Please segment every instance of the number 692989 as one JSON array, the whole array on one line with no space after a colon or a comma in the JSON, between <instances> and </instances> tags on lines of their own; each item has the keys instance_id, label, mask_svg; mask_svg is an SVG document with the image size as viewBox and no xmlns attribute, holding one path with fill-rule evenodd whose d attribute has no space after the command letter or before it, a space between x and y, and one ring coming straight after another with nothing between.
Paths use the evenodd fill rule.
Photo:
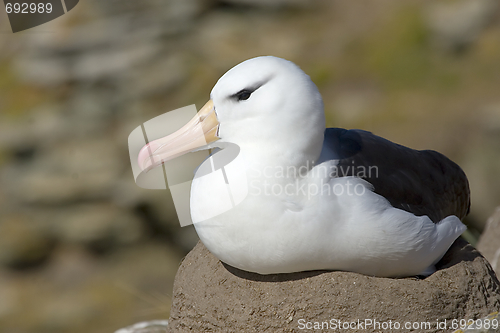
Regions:
<instances>
[{"instance_id":1,"label":"number 692989","mask_svg":"<svg viewBox=\"0 0 500 333\"><path fill-rule=\"evenodd\" d=\"M11 13L32 14L37 13L41 14L46 13L51 13L53 8L51 2L47 3L6 3L6 11L9 15Z\"/></svg>"}]
</instances>

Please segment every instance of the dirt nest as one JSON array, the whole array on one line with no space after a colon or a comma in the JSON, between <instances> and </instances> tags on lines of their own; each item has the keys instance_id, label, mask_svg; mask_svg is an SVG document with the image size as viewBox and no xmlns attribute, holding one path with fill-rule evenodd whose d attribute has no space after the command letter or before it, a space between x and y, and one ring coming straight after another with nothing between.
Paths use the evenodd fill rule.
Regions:
<instances>
[{"instance_id":1,"label":"dirt nest","mask_svg":"<svg viewBox=\"0 0 500 333\"><path fill-rule=\"evenodd\" d=\"M317 271L270 275L265 276L240 270L222 263L207 250L201 242L187 255L179 269L175 280L169 332L282 332L335 331L334 326L348 328L348 332L399 332L410 331L406 325L418 326L417 332L437 332L450 331L459 328L460 320L469 320L483 318L500 308L500 284L490 265L473 247L463 240L458 239L437 266L438 271L426 278L413 277L397 279L374 277L349 272L333 271Z\"/></svg>"}]
</instances>

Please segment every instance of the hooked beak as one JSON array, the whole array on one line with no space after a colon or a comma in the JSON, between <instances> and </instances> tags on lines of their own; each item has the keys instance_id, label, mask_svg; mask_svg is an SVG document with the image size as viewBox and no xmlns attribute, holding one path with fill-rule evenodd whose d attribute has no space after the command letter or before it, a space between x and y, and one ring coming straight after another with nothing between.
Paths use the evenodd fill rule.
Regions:
<instances>
[{"instance_id":1,"label":"hooked beak","mask_svg":"<svg viewBox=\"0 0 500 333\"><path fill-rule=\"evenodd\" d=\"M213 101L209 100L189 122L177 131L167 136L150 142L141 149L138 156L138 163L142 171L146 172L160 165L164 162L175 158L204 146L219 139L218 132L219 123L215 111Z\"/></svg>"}]
</instances>

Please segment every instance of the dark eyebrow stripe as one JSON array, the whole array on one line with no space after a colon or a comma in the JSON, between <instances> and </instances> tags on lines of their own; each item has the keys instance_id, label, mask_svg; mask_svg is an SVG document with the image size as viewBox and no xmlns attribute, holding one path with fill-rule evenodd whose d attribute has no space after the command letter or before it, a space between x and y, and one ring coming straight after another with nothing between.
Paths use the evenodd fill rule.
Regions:
<instances>
[{"instance_id":1,"label":"dark eyebrow stripe","mask_svg":"<svg viewBox=\"0 0 500 333\"><path fill-rule=\"evenodd\" d=\"M247 92L251 94L252 93L262 86L263 84L260 83L256 85L251 87L245 88L241 90L236 93L229 96L229 98L236 98L242 93Z\"/></svg>"},{"instance_id":2,"label":"dark eyebrow stripe","mask_svg":"<svg viewBox=\"0 0 500 333\"><path fill-rule=\"evenodd\" d=\"M250 93L250 94L254 92L265 84L272 79L273 76L271 76L263 80L252 86L242 89L236 93L229 96L229 98L237 98L240 93L246 92Z\"/></svg>"}]
</instances>

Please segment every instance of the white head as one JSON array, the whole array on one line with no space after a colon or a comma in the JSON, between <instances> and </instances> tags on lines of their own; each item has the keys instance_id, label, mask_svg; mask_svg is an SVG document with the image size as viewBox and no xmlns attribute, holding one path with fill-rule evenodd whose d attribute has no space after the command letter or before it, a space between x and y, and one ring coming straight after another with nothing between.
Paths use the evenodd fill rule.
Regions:
<instances>
[{"instance_id":1,"label":"white head","mask_svg":"<svg viewBox=\"0 0 500 333\"><path fill-rule=\"evenodd\" d=\"M312 155L319 155L325 127L324 115L322 98L316 86L304 72L292 62L277 57L265 56L251 59L239 64L222 76L212 90L211 95L220 124L219 133L220 140L237 144L244 149L249 146L254 146L258 148L266 147L266 151L274 155L291 153L297 155L297 150L312 152ZM293 147L293 151L286 151L286 146Z\"/></svg>"},{"instance_id":2,"label":"white head","mask_svg":"<svg viewBox=\"0 0 500 333\"><path fill-rule=\"evenodd\" d=\"M187 138L186 133L194 133L193 128L198 128L198 135L204 136L203 144L216 141L237 144L244 151L259 155L263 158L271 157L279 163L290 165L299 165L305 163L304 158L309 161L317 159L321 151L325 126L322 98L316 86L304 72L292 62L276 57L266 56L251 59L241 63L231 69L218 80L211 93L211 99L200 111L197 116L179 131L169 136L152 142L144 147L139 155L139 165L144 169L149 169L184 153L200 149L199 138Z\"/></svg>"}]
</instances>

